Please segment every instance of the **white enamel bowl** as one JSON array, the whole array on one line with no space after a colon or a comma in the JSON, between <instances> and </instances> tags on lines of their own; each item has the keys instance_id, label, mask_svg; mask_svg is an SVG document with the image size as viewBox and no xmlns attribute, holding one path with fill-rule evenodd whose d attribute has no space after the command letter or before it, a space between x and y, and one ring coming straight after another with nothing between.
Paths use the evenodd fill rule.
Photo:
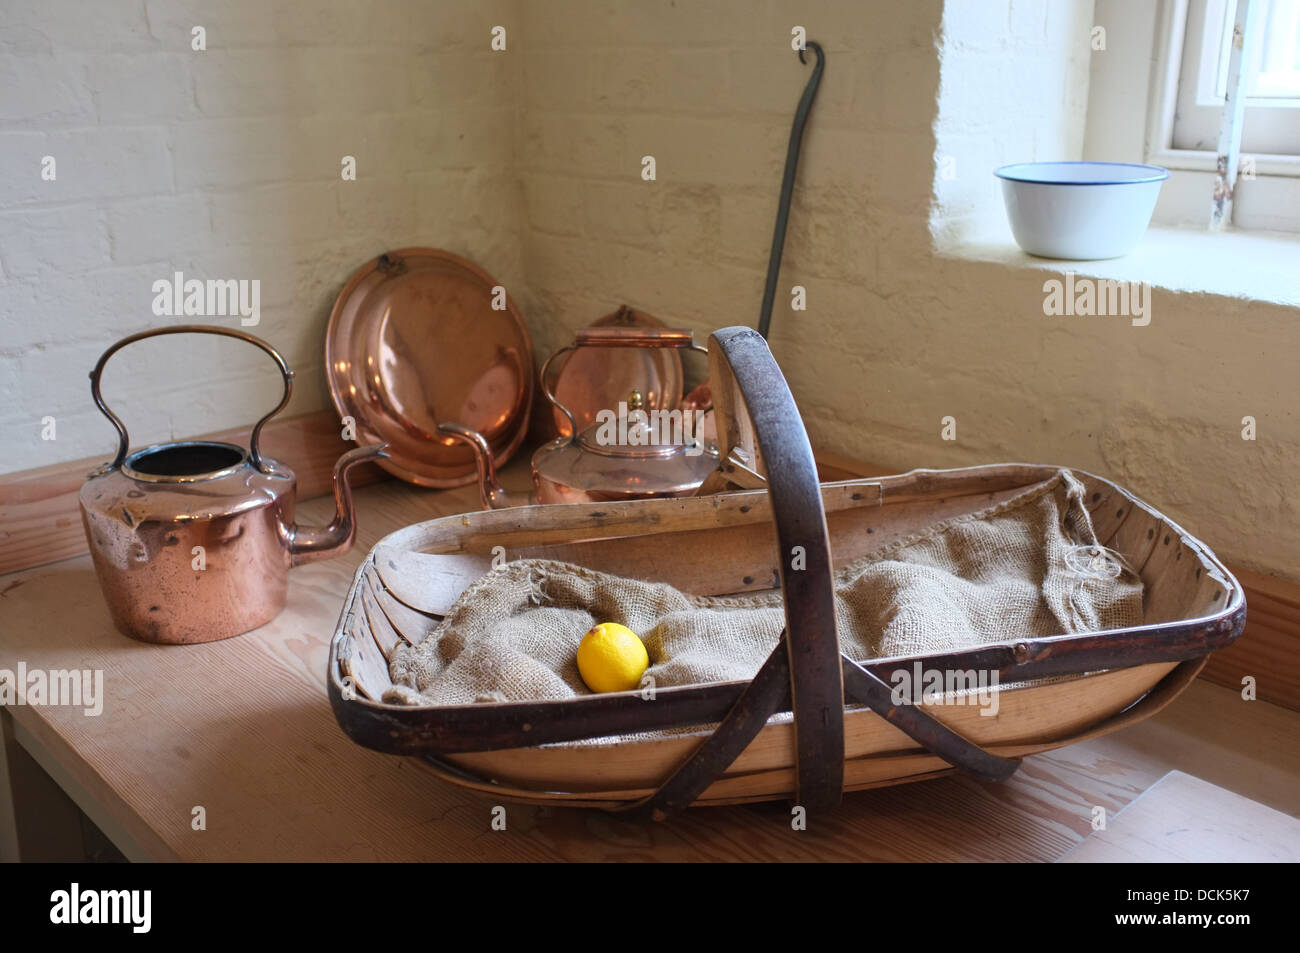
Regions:
<instances>
[{"instance_id":1,"label":"white enamel bowl","mask_svg":"<svg viewBox=\"0 0 1300 953\"><path fill-rule=\"evenodd\" d=\"M1170 173L1164 168L1144 164L1105 162L1043 162L1006 165L993 173L1000 178L1009 221L1017 244L1029 254L1052 259L1091 260L1119 257L1134 249L1149 224L1161 186Z\"/></svg>"}]
</instances>

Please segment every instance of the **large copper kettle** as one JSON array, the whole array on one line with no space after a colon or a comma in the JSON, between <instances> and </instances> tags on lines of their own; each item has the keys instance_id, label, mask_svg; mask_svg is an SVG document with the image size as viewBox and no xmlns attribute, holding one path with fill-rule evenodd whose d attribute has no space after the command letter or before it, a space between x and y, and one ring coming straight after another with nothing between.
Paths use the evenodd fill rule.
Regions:
<instances>
[{"instance_id":1,"label":"large copper kettle","mask_svg":"<svg viewBox=\"0 0 1300 953\"><path fill-rule=\"evenodd\" d=\"M580 330L574 342L551 355L540 372L543 394L569 420L568 432L539 448L532 458L533 492L529 500L516 500L508 496L497 481L494 458L487 440L479 433L456 422L441 423L438 432L469 444L475 451L480 480L481 499L485 508L499 508L525 503L560 503L608 501L695 495L706 478L718 468L718 450L700 430L697 414L681 410L646 410L638 393L630 390L621 407L600 412L604 418L580 431L574 414L553 394L548 371L557 358L581 347L682 348L708 353L704 347L695 344L691 331L646 327L596 327Z\"/></svg>"},{"instance_id":2,"label":"large copper kettle","mask_svg":"<svg viewBox=\"0 0 1300 953\"><path fill-rule=\"evenodd\" d=\"M120 340L103 353L91 374L93 400L119 432L117 457L91 474L79 494L83 522L97 575L115 625L126 635L148 642L195 643L229 638L260 626L278 615L287 601L289 567L342 554L351 547L355 530L353 502L346 475L354 465L385 456L385 446L360 447L341 456L333 470L336 516L327 527L302 527L294 523L295 477L291 469L261 455L258 444L263 425L289 403L294 375L278 352L266 342L238 330L196 325L178 325L134 334ZM285 381L282 401L253 427L248 449L226 442L195 440L157 444L130 453L126 426L103 402L99 381L108 358L126 345L154 336L187 332L224 335L258 346L275 360Z\"/></svg>"}]
</instances>

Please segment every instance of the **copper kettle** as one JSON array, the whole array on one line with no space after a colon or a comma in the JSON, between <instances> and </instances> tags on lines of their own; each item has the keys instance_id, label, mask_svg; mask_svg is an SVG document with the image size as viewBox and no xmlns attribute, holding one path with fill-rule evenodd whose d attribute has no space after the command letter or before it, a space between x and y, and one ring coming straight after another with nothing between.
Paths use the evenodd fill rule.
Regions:
<instances>
[{"instance_id":1,"label":"copper kettle","mask_svg":"<svg viewBox=\"0 0 1300 953\"><path fill-rule=\"evenodd\" d=\"M116 626L126 635L151 643L195 643L219 640L246 632L273 619L286 605L290 567L344 553L351 547L355 533L354 508L346 474L357 464L387 455L384 446L365 446L346 453L335 463L333 478L337 514L327 527L302 527L294 524L295 476L289 468L261 455L258 443L263 426L290 401L293 373L271 345L242 331L199 325L179 325L133 334L118 341L102 354L90 375L93 400L119 432L117 457L90 474L80 493L81 512L94 567ZM282 400L253 427L248 449L226 442L195 440L157 444L129 453L129 436L122 422L103 402L99 380L108 358L126 345L154 336L190 332L223 335L253 344L274 358L285 382Z\"/></svg>"},{"instance_id":2,"label":"copper kettle","mask_svg":"<svg viewBox=\"0 0 1300 953\"><path fill-rule=\"evenodd\" d=\"M639 392L630 391L622 409L602 411L603 419L579 432L574 414L555 397L547 371L557 358L580 347L608 347L681 348L707 353L707 349L694 343L691 331L659 328L598 326L579 330L574 342L550 355L540 373L543 394L569 421L568 433L538 448L532 459L533 493L529 501L511 499L497 481L494 458L487 440L475 431L456 422L441 423L438 432L469 444L475 453L484 508L499 508L526 503L563 503L692 496L719 464L717 449L700 432L695 413L684 409L645 411Z\"/></svg>"}]
</instances>

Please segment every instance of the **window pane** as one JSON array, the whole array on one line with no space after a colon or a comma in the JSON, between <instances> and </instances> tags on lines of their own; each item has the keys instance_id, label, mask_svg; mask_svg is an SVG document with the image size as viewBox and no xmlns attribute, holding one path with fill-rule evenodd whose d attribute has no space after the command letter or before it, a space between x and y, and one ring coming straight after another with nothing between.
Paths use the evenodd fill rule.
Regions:
<instances>
[{"instance_id":1,"label":"window pane","mask_svg":"<svg viewBox=\"0 0 1300 953\"><path fill-rule=\"evenodd\" d=\"M1248 96L1263 98L1300 98L1300 0L1264 0L1260 21L1262 30L1261 41L1257 46L1256 62L1250 63L1251 71L1248 75Z\"/></svg>"}]
</instances>

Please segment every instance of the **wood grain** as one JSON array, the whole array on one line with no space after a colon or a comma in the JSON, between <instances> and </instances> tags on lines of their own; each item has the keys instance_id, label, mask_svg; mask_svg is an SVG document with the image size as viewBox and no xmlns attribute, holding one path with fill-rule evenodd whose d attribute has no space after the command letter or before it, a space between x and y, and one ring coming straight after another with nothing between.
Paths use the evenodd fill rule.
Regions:
<instances>
[{"instance_id":1,"label":"wood grain","mask_svg":"<svg viewBox=\"0 0 1300 953\"><path fill-rule=\"evenodd\" d=\"M1260 573L1233 569L1247 594L1247 623L1242 637L1232 646L1210 657L1204 677L1224 686L1241 690L1245 677L1255 679L1257 697L1300 711L1300 586Z\"/></svg>"},{"instance_id":2,"label":"wood grain","mask_svg":"<svg viewBox=\"0 0 1300 953\"><path fill-rule=\"evenodd\" d=\"M1059 860L1064 863L1097 863L1204 862L1227 863L1258 862L1295 862L1300 859L1300 820L1183 772L1173 771L1166 775L1107 823L1106 829L1096 831Z\"/></svg>"},{"instance_id":3,"label":"wood grain","mask_svg":"<svg viewBox=\"0 0 1300 953\"><path fill-rule=\"evenodd\" d=\"M81 521L78 494L90 471L113 457L108 450L103 455L0 476L0 574L43 565L88 551ZM336 460L353 445L343 440L337 415L332 410L270 421L261 433L262 454L288 465L298 478L297 499L306 500L332 492L332 469ZM204 435L200 439L218 440L247 446L252 426ZM353 471L350 482L357 486L389 478L379 467L368 464Z\"/></svg>"},{"instance_id":4,"label":"wood grain","mask_svg":"<svg viewBox=\"0 0 1300 953\"><path fill-rule=\"evenodd\" d=\"M9 711L153 858L193 860L532 860L573 861L1054 860L1089 834L1092 806L1103 805L1112 815L1171 769L1187 771L1287 813L1300 813L1300 715L1198 680L1156 717L1113 734L1028 758L1015 777L998 785L957 776L847 795L839 811L802 831L792 831L786 804L696 809L662 825L636 824L604 813L555 807L509 805L506 831L491 830L491 808L502 802L446 784L419 760L383 755L354 746L339 730L326 700L324 684L329 635L356 567L381 536L417 520L475 509L477 490L423 491L392 480L358 491L359 531L356 549L345 557L293 570L288 609L272 623L250 634L208 645L162 647L133 642L113 630L86 556L0 579L0 668L14 668L18 659L41 668L103 667L107 704L98 718L63 708L14 707ZM527 461L518 461L503 473L511 489L528 485ZM303 505L304 518L325 518L332 503L321 499ZM198 804L207 808L207 831L192 830L190 811Z\"/></svg>"},{"instance_id":5,"label":"wood grain","mask_svg":"<svg viewBox=\"0 0 1300 953\"><path fill-rule=\"evenodd\" d=\"M976 705L925 705L929 713L968 739L1002 756L1015 757L1059 744L1130 705L1174 667L1174 663L1163 663L1000 692L996 717L985 717ZM444 760L500 784L522 789L511 793L571 791L590 792L589 800L625 800L649 794L706 736L700 732L622 746L596 759L590 746L554 745L449 755ZM920 775L944 769L944 763L873 711L853 708L846 719L845 756L856 762L856 783L864 785L901 776ZM794 744L790 723L769 725L724 772L718 783L704 794L706 800L746 798L790 791L780 773L792 763Z\"/></svg>"}]
</instances>

